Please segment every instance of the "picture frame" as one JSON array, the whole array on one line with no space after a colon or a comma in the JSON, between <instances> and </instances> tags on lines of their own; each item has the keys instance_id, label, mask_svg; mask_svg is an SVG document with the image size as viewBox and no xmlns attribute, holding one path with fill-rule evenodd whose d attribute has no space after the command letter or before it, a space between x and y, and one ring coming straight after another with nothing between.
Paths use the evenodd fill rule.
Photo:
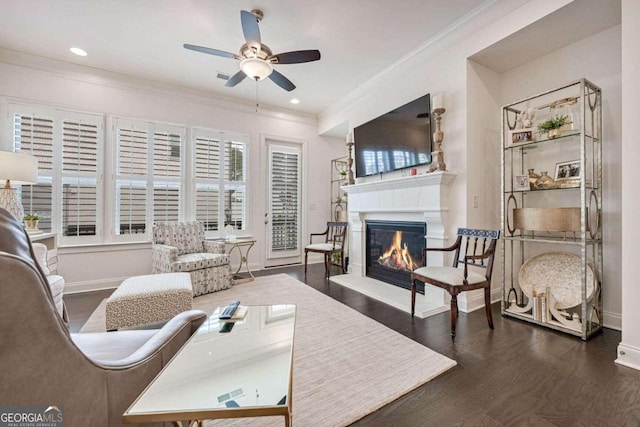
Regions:
<instances>
[{"instance_id":1,"label":"picture frame","mask_svg":"<svg viewBox=\"0 0 640 427\"><path fill-rule=\"evenodd\" d=\"M554 181L578 181L582 178L582 173L580 165L580 160L572 160L574 161L569 161L557 163L555 168Z\"/></svg>"},{"instance_id":2,"label":"picture frame","mask_svg":"<svg viewBox=\"0 0 640 427\"><path fill-rule=\"evenodd\" d=\"M511 145L516 145L518 144L534 142L535 138L535 133L534 128L525 128L521 129L509 130L509 136Z\"/></svg>"},{"instance_id":3,"label":"picture frame","mask_svg":"<svg viewBox=\"0 0 640 427\"><path fill-rule=\"evenodd\" d=\"M527 175L515 175L514 178L513 187L514 191L526 191L530 190L530 185L529 176Z\"/></svg>"}]
</instances>

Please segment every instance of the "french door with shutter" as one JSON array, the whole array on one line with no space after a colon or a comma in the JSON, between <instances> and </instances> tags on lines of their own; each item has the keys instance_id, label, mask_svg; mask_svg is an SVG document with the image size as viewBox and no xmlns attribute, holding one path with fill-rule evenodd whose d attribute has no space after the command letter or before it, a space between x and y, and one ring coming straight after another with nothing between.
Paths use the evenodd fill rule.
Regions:
<instances>
[{"instance_id":1,"label":"french door with shutter","mask_svg":"<svg viewBox=\"0 0 640 427\"><path fill-rule=\"evenodd\" d=\"M281 142L267 139L268 160L267 201L266 227L267 237L267 265L274 265L295 262L299 262L301 258L302 217L301 213L302 199L302 148L300 144Z\"/></svg>"}]
</instances>

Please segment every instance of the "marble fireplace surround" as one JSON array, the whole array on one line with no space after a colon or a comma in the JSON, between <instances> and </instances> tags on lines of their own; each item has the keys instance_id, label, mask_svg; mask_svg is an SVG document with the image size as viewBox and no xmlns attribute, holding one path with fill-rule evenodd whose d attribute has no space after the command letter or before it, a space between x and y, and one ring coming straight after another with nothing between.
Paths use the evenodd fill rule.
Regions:
<instances>
[{"instance_id":1,"label":"marble fireplace surround","mask_svg":"<svg viewBox=\"0 0 640 427\"><path fill-rule=\"evenodd\" d=\"M447 224L449 184L457 177L452 172L438 172L363 183L342 187L348 195L349 231L349 274L336 277L335 281L410 313L410 291L366 277L366 267L365 242L366 237L365 220L417 221L427 223L427 246L432 247L444 247L446 243L446 228ZM416 305L416 316L423 318L447 310L449 304L445 302L444 291L438 288L427 286L424 296L418 294ZM443 265L443 254L435 252L429 256L429 265Z\"/></svg>"}]
</instances>

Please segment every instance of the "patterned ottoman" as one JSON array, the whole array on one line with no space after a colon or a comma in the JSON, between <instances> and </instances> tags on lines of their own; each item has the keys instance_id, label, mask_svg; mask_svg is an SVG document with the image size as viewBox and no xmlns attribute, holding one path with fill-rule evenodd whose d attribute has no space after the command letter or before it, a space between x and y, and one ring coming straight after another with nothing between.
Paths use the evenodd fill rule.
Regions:
<instances>
[{"instance_id":1,"label":"patterned ottoman","mask_svg":"<svg viewBox=\"0 0 640 427\"><path fill-rule=\"evenodd\" d=\"M106 330L111 331L126 327L169 320L179 313L192 309L193 290L189 273L167 273L159 274L136 276L126 279L106 301Z\"/></svg>"}]
</instances>

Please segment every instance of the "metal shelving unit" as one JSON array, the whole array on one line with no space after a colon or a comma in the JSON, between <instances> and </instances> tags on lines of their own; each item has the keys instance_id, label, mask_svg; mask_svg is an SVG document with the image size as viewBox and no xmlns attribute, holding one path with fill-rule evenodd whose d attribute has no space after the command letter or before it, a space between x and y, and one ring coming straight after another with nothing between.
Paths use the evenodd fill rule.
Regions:
<instances>
[{"instance_id":1,"label":"metal shelving unit","mask_svg":"<svg viewBox=\"0 0 640 427\"><path fill-rule=\"evenodd\" d=\"M331 205L331 217L332 221L347 221L347 194L342 188L347 182L348 160L346 156L331 160Z\"/></svg>"},{"instance_id":2,"label":"metal shelving unit","mask_svg":"<svg viewBox=\"0 0 640 427\"><path fill-rule=\"evenodd\" d=\"M602 226L601 215L602 197L601 90L585 78L566 85L507 105L502 108L502 128L501 189L502 195L501 218L503 237L502 254L502 315L511 317L578 336L585 340L602 328L603 318L602 295ZM538 132L537 128L542 122L567 116L566 124L559 129L560 134L554 137ZM541 180L538 173L545 176Z\"/></svg>"}]
</instances>

